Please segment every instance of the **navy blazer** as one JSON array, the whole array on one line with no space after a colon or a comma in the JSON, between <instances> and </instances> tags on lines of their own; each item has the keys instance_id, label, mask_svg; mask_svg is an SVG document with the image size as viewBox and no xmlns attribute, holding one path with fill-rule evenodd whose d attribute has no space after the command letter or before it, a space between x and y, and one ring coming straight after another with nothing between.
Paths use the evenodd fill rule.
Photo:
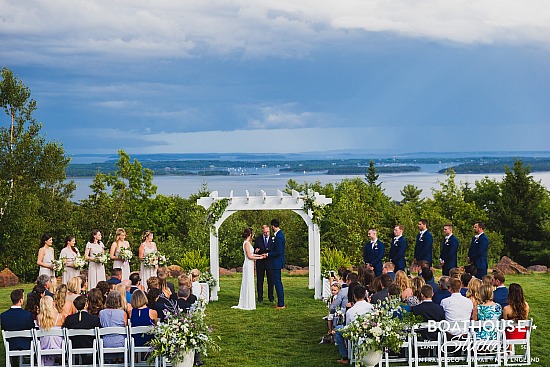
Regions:
<instances>
[{"instance_id":1,"label":"navy blazer","mask_svg":"<svg viewBox=\"0 0 550 367\"><path fill-rule=\"evenodd\" d=\"M270 248L273 246L274 238L271 234L268 238L267 247L264 243L264 236L262 233L261 235L257 236L254 241L254 250L258 249L258 252L254 251L255 254L263 254L269 252Z\"/></svg>"},{"instance_id":2,"label":"navy blazer","mask_svg":"<svg viewBox=\"0 0 550 367\"><path fill-rule=\"evenodd\" d=\"M411 308L412 314L422 317L424 322L426 322L429 320L440 321L445 320L445 313L442 306L432 301L424 301L419 304Z\"/></svg>"},{"instance_id":3,"label":"navy blazer","mask_svg":"<svg viewBox=\"0 0 550 367\"><path fill-rule=\"evenodd\" d=\"M34 321L31 313L21 308L11 308L0 314L0 318L2 330L11 331L16 331L29 330L35 327ZM30 348L31 338L10 338L10 350L25 350Z\"/></svg>"},{"instance_id":4,"label":"navy blazer","mask_svg":"<svg viewBox=\"0 0 550 367\"><path fill-rule=\"evenodd\" d=\"M427 261L430 268L432 265L433 237L431 233L427 229L421 237L419 232L416 237L416 243L414 251L414 257L417 261L423 260Z\"/></svg>"},{"instance_id":5,"label":"navy blazer","mask_svg":"<svg viewBox=\"0 0 550 367\"><path fill-rule=\"evenodd\" d=\"M375 276L380 276L382 272L382 260L384 256L385 252L385 247L383 243L379 240L377 240L373 249L371 240L364 245L363 253L363 257L365 264L370 264L374 268Z\"/></svg>"},{"instance_id":6,"label":"navy blazer","mask_svg":"<svg viewBox=\"0 0 550 367\"><path fill-rule=\"evenodd\" d=\"M398 240L394 237L390 248L389 255L389 259L395 266L395 271L401 270L405 270L406 266L405 254L407 247L407 243L403 235Z\"/></svg>"},{"instance_id":7,"label":"navy blazer","mask_svg":"<svg viewBox=\"0 0 550 367\"><path fill-rule=\"evenodd\" d=\"M487 236L483 233L477 238L474 236L472 239L470 248L468 252L468 256L472 264L479 270L488 268L487 254L488 250L489 241Z\"/></svg>"},{"instance_id":8,"label":"navy blazer","mask_svg":"<svg viewBox=\"0 0 550 367\"><path fill-rule=\"evenodd\" d=\"M279 230L276 234L271 248L268 253L268 269L283 269L285 265L285 249L286 241L282 230Z\"/></svg>"},{"instance_id":9,"label":"navy blazer","mask_svg":"<svg viewBox=\"0 0 550 367\"><path fill-rule=\"evenodd\" d=\"M442 271L443 275L449 275L449 271L453 268L458 266L457 259L457 255L459 244L458 239L452 234L448 239L444 239L441 248L440 255L440 259L444 261L444 263L442 267Z\"/></svg>"},{"instance_id":10,"label":"navy blazer","mask_svg":"<svg viewBox=\"0 0 550 367\"><path fill-rule=\"evenodd\" d=\"M508 289L505 287L497 287L494 291L493 295L494 297L494 302L500 304L502 308L503 308L508 305L507 301L508 293Z\"/></svg>"}]
</instances>

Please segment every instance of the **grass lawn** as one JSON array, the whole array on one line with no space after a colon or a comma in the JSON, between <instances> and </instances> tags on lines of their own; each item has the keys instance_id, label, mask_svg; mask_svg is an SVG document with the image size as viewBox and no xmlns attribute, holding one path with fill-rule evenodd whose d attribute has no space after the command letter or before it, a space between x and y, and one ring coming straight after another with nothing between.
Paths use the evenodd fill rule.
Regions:
<instances>
[{"instance_id":1,"label":"grass lawn","mask_svg":"<svg viewBox=\"0 0 550 367\"><path fill-rule=\"evenodd\" d=\"M293 276L283 275L283 282L285 289L285 298L288 310L275 310L268 301L258 305L255 311L234 310L230 307L238 303L241 276L239 274L221 277L221 289L219 293L219 301L210 303L207 308L207 315L214 328L214 334L221 337L219 344L222 349L203 358L207 366L226 367L244 366L265 367L306 366L319 367L339 365L335 362L339 357L337 346L331 345L319 344L321 337L326 331L326 323L321 319L328 312L324 303L313 299L314 291L307 288L308 276ZM538 359L533 362L534 366L550 366L550 351L548 347L550 338L546 335L550 327L550 275L542 274L525 276L507 276L506 285L515 282L521 284L524 288L534 322L537 328L532 335L532 357ZM0 310L6 310L10 305L9 294L13 288L0 289ZM4 360L3 344L0 348L0 365ZM33 286L28 284L23 286L28 292Z\"/></svg>"}]
</instances>

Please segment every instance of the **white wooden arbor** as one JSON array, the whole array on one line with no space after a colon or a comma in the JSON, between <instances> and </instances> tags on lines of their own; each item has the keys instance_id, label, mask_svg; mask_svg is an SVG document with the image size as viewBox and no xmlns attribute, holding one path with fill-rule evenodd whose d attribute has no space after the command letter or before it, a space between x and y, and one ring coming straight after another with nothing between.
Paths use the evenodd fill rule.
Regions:
<instances>
[{"instance_id":1,"label":"white wooden arbor","mask_svg":"<svg viewBox=\"0 0 550 367\"><path fill-rule=\"evenodd\" d=\"M210 270L217 283L216 287L211 290L211 300L217 300L219 288L219 244L217 234L218 230L223 222L231 215L240 210L291 210L299 215L305 222L308 226L309 279L309 289L315 289L315 299L322 299L322 286L320 256L320 231L318 225L312 221L313 213L310 209L307 214L304 209L304 196L301 196L297 191L293 190L291 195L285 195L282 191L277 190L277 196L268 196L262 189L259 196L250 196L248 190L246 190L246 196L233 196L232 190L228 198L229 203L223 214L214 224L215 232L210 231ZM197 200L197 204L202 206L207 209L215 202L226 198L219 197L217 191L213 191L208 197L202 197ZM314 192L308 197L313 197L315 203L319 205L332 204L332 199Z\"/></svg>"}]
</instances>

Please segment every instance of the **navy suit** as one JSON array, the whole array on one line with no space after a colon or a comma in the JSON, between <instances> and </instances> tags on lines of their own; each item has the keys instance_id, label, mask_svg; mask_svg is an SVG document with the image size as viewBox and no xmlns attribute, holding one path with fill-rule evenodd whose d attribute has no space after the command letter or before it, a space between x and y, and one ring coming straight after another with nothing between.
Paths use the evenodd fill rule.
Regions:
<instances>
[{"instance_id":1,"label":"navy suit","mask_svg":"<svg viewBox=\"0 0 550 367\"><path fill-rule=\"evenodd\" d=\"M453 268L458 266L457 259L457 255L459 244L458 239L452 233L449 238L444 240L441 246L440 259L444 261L442 268L442 275L447 276L449 275L449 271Z\"/></svg>"},{"instance_id":2,"label":"navy suit","mask_svg":"<svg viewBox=\"0 0 550 367\"><path fill-rule=\"evenodd\" d=\"M508 305L507 300L508 294L508 290L506 287L502 286L503 287L498 287L495 289L493 294L494 298L494 302L500 304L502 308L503 308Z\"/></svg>"},{"instance_id":3,"label":"navy suit","mask_svg":"<svg viewBox=\"0 0 550 367\"><path fill-rule=\"evenodd\" d=\"M2 330L11 331L16 331L29 330L35 327L34 321L31 313L18 307L11 308L1 314L0 313L0 318ZM30 348L31 338L10 338L10 349L15 350L25 350Z\"/></svg>"},{"instance_id":4,"label":"navy suit","mask_svg":"<svg viewBox=\"0 0 550 367\"><path fill-rule=\"evenodd\" d=\"M437 304L440 304L441 300L442 300L451 296L451 294L449 290L438 290L434 295L432 299L433 302Z\"/></svg>"},{"instance_id":5,"label":"navy suit","mask_svg":"<svg viewBox=\"0 0 550 367\"><path fill-rule=\"evenodd\" d=\"M394 237L389 253L389 259L395 266L395 273L399 270L405 270L406 267L405 254L407 247L407 243L403 235L398 239Z\"/></svg>"},{"instance_id":6,"label":"navy suit","mask_svg":"<svg viewBox=\"0 0 550 367\"><path fill-rule=\"evenodd\" d=\"M284 292L281 275L281 271L284 267L285 263L285 249L286 241L283 233L280 229L275 233L275 238L272 246L268 253L268 268L271 270L273 282L277 296L277 306L281 307L285 305L284 300Z\"/></svg>"},{"instance_id":7,"label":"navy suit","mask_svg":"<svg viewBox=\"0 0 550 367\"><path fill-rule=\"evenodd\" d=\"M445 320L445 313L442 306L432 301L422 301L421 303L411 308L411 311L414 315L422 317L423 321L426 322L430 320L439 321ZM428 332L427 329L421 329L420 334L426 339L433 340L437 340L437 332Z\"/></svg>"},{"instance_id":8,"label":"navy suit","mask_svg":"<svg viewBox=\"0 0 550 367\"><path fill-rule=\"evenodd\" d=\"M484 232L477 237L475 235L472 239L470 248L468 252L468 256L471 262L477 269L476 278L480 279L487 274L487 270L488 266L487 256L489 241Z\"/></svg>"},{"instance_id":9,"label":"navy suit","mask_svg":"<svg viewBox=\"0 0 550 367\"><path fill-rule=\"evenodd\" d=\"M259 302L263 302L263 292L264 274L267 278L268 290L268 298L270 302L274 302L274 288L271 271L268 268L268 259L264 259L260 260L256 260L257 293ZM263 233L255 238L254 245L254 253L260 255L269 252L269 250L273 245L274 237L270 236L265 240ZM267 239L267 245L265 242Z\"/></svg>"},{"instance_id":10,"label":"navy suit","mask_svg":"<svg viewBox=\"0 0 550 367\"><path fill-rule=\"evenodd\" d=\"M375 276L379 277L382 273L382 260L384 256L385 250L384 244L379 240L377 240L374 245L374 249L373 246L372 241L367 242L364 247L363 252L363 257L365 264L370 264L374 269Z\"/></svg>"},{"instance_id":11,"label":"navy suit","mask_svg":"<svg viewBox=\"0 0 550 367\"><path fill-rule=\"evenodd\" d=\"M430 268L432 265L433 235L427 230L421 236L419 232L416 237L416 243L414 251L414 257L417 262L423 260L427 261Z\"/></svg>"}]
</instances>

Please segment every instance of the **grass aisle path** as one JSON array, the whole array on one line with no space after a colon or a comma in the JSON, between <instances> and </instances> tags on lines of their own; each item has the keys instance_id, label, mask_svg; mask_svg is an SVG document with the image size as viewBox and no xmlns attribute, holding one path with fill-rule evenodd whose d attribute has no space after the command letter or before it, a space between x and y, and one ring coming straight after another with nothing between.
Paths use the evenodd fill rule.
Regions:
<instances>
[{"instance_id":1,"label":"grass aisle path","mask_svg":"<svg viewBox=\"0 0 550 367\"><path fill-rule=\"evenodd\" d=\"M282 366L314 366L318 367L335 366L338 356L337 347L333 345L319 344L321 337L326 331L326 322L321 319L328 312L324 302L313 299L314 291L307 288L308 276L283 276L283 280L287 310L275 310L270 302L258 303L256 311L231 310L231 306L238 304L241 274L221 277L221 289L218 301L210 303L207 308L208 321L214 326L214 335L221 335L220 346L222 351L213 353L204 359L208 366L225 367L246 366L269 367Z\"/></svg>"}]
</instances>

